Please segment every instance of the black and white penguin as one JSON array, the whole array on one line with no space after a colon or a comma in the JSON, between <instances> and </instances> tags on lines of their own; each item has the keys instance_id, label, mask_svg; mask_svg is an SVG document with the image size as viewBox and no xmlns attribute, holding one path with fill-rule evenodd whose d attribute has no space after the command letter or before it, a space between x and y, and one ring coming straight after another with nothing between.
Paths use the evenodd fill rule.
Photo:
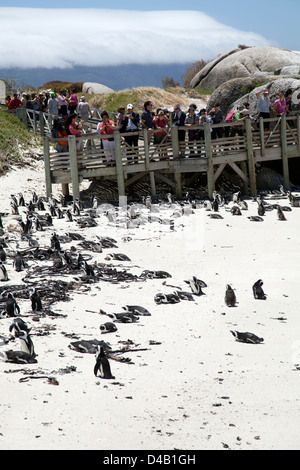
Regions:
<instances>
[{"instance_id":1,"label":"black and white penguin","mask_svg":"<svg viewBox=\"0 0 300 470\"><path fill-rule=\"evenodd\" d=\"M177 293L174 293L168 294L159 293L155 295L154 300L156 304L172 304L179 303L180 301L180 299Z\"/></svg>"},{"instance_id":2,"label":"black and white penguin","mask_svg":"<svg viewBox=\"0 0 300 470\"><path fill-rule=\"evenodd\" d=\"M212 213L207 215L211 218L214 219L223 219L223 216L221 214L217 213L213 213L215 212Z\"/></svg>"},{"instance_id":3,"label":"black and white penguin","mask_svg":"<svg viewBox=\"0 0 300 470\"><path fill-rule=\"evenodd\" d=\"M219 208L219 203L217 198L215 197L212 202L211 205L212 209L214 212L218 212Z\"/></svg>"},{"instance_id":4,"label":"black and white penguin","mask_svg":"<svg viewBox=\"0 0 300 470\"><path fill-rule=\"evenodd\" d=\"M73 221L73 217L71 212L70 209L67 209L65 213L66 217L69 222L72 222Z\"/></svg>"},{"instance_id":5,"label":"black and white penguin","mask_svg":"<svg viewBox=\"0 0 300 470\"><path fill-rule=\"evenodd\" d=\"M251 221L260 222L264 221L264 219L262 217L258 216L248 216L247 218Z\"/></svg>"},{"instance_id":6,"label":"black and white penguin","mask_svg":"<svg viewBox=\"0 0 300 470\"><path fill-rule=\"evenodd\" d=\"M261 200L257 201L258 203L258 215L260 216L264 216L265 214L265 208L262 201Z\"/></svg>"},{"instance_id":7,"label":"black and white penguin","mask_svg":"<svg viewBox=\"0 0 300 470\"><path fill-rule=\"evenodd\" d=\"M136 315L141 316L151 316L151 313L145 308L141 306L133 305L127 305L123 307L122 307L126 312L130 312Z\"/></svg>"},{"instance_id":8,"label":"black and white penguin","mask_svg":"<svg viewBox=\"0 0 300 470\"><path fill-rule=\"evenodd\" d=\"M232 215L242 215L241 211L239 206L235 205L231 208L231 211L230 211Z\"/></svg>"},{"instance_id":9,"label":"black and white penguin","mask_svg":"<svg viewBox=\"0 0 300 470\"><path fill-rule=\"evenodd\" d=\"M134 323L139 321L139 317L135 315L131 312L122 312L120 313L109 313L108 316L114 320L114 321L124 323Z\"/></svg>"},{"instance_id":10,"label":"black and white penguin","mask_svg":"<svg viewBox=\"0 0 300 470\"><path fill-rule=\"evenodd\" d=\"M5 308L6 312L9 317L14 317L20 314L20 308L15 299L12 293L8 292L7 297L5 304Z\"/></svg>"},{"instance_id":11,"label":"black and white penguin","mask_svg":"<svg viewBox=\"0 0 300 470\"><path fill-rule=\"evenodd\" d=\"M107 322L105 323L100 325L101 334L102 333L107 333L116 332L117 330L117 326L112 322Z\"/></svg>"},{"instance_id":12,"label":"black and white penguin","mask_svg":"<svg viewBox=\"0 0 300 470\"><path fill-rule=\"evenodd\" d=\"M97 378L98 371L100 376L100 377L106 379L114 379L116 378L112 375L110 365L105 353L103 346L99 346L96 355L96 363L94 367L94 374Z\"/></svg>"},{"instance_id":13,"label":"black and white penguin","mask_svg":"<svg viewBox=\"0 0 300 470\"><path fill-rule=\"evenodd\" d=\"M239 205L241 209L242 210L248 210L248 205L246 201L243 201L245 200L241 198L240 203L239 201Z\"/></svg>"},{"instance_id":14,"label":"black and white penguin","mask_svg":"<svg viewBox=\"0 0 300 470\"><path fill-rule=\"evenodd\" d=\"M194 301L195 300L192 293L183 291L175 291L176 295L178 295L179 299L182 300Z\"/></svg>"},{"instance_id":15,"label":"black and white penguin","mask_svg":"<svg viewBox=\"0 0 300 470\"><path fill-rule=\"evenodd\" d=\"M7 271L5 266L1 260L0 263L0 281L7 281L9 280Z\"/></svg>"},{"instance_id":16,"label":"black and white penguin","mask_svg":"<svg viewBox=\"0 0 300 470\"><path fill-rule=\"evenodd\" d=\"M21 206L25 206L25 201L24 197L22 193L19 193L18 196L18 205Z\"/></svg>"},{"instance_id":17,"label":"black and white penguin","mask_svg":"<svg viewBox=\"0 0 300 470\"><path fill-rule=\"evenodd\" d=\"M17 337L18 335L19 334L25 331L25 332L29 333L31 330L28 325L22 318L18 317L16 317L13 321L9 327L9 331L12 336Z\"/></svg>"},{"instance_id":18,"label":"black and white penguin","mask_svg":"<svg viewBox=\"0 0 300 470\"><path fill-rule=\"evenodd\" d=\"M102 347L106 350L110 350L111 348L109 344L104 342L104 341L94 339L92 340L80 340L73 342L69 343L69 348L78 352L83 353L96 354L98 347Z\"/></svg>"},{"instance_id":19,"label":"black and white penguin","mask_svg":"<svg viewBox=\"0 0 300 470\"><path fill-rule=\"evenodd\" d=\"M21 332L16 332L15 337L19 339L20 346L20 350L30 355L34 358L36 357L36 356L33 343L30 335L28 331L23 330L19 331Z\"/></svg>"},{"instance_id":20,"label":"black and white penguin","mask_svg":"<svg viewBox=\"0 0 300 470\"><path fill-rule=\"evenodd\" d=\"M52 249L57 251L61 251L61 249L60 242L56 233L54 232L51 237L51 247Z\"/></svg>"},{"instance_id":21,"label":"black and white penguin","mask_svg":"<svg viewBox=\"0 0 300 470\"><path fill-rule=\"evenodd\" d=\"M235 337L237 341L252 344L258 344L263 342L265 338L261 338L252 333L248 332L241 332L230 330L233 336Z\"/></svg>"},{"instance_id":22,"label":"black and white penguin","mask_svg":"<svg viewBox=\"0 0 300 470\"><path fill-rule=\"evenodd\" d=\"M227 285L226 287L225 298L225 302L228 307L232 307L236 306L236 296L234 291L230 285Z\"/></svg>"},{"instance_id":23,"label":"black and white penguin","mask_svg":"<svg viewBox=\"0 0 300 470\"><path fill-rule=\"evenodd\" d=\"M277 208L277 212L278 220L285 221L287 220L284 214L280 205L278 203Z\"/></svg>"},{"instance_id":24,"label":"black and white penguin","mask_svg":"<svg viewBox=\"0 0 300 470\"><path fill-rule=\"evenodd\" d=\"M43 310L42 303L40 296L37 292L35 287L30 287L28 290L31 303L32 311L36 312L41 311Z\"/></svg>"},{"instance_id":25,"label":"black and white penguin","mask_svg":"<svg viewBox=\"0 0 300 470\"><path fill-rule=\"evenodd\" d=\"M25 364L36 363L38 362L36 358L26 352L22 351L16 351L11 350L4 352L0 352L0 356L4 362L6 362L18 364Z\"/></svg>"},{"instance_id":26,"label":"black and white penguin","mask_svg":"<svg viewBox=\"0 0 300 470\"><path fill-rule=\"evenodd\" d=\"M207 284L203 281L199 279L195 276L193 276L190 280L186 280L183 282L186 282L190 287L193 294L198 296L206 294L201 289L207 287Z\"/></svg>"},{"instance_id":27,"label":"black and white penguin","mask_svg":"<svg viewBox=\"0 0 300 470\"><path fill-rule=\"evenodd\" d=\"M127 255L120 253L111 253L113 254L109 254L104 258L107 260L111 260L126 261L131 261L129 257Z\"/></svg>"},{"instance_id":28,"label":"black and white penguin","mask_svg":"<svg viewBox=\"0 0 300 470\"><path fill-rule=\"evenodd\" d=\"M73 214L77 216L80 216L80 208L78 199L77 199L72 203L73 209Z\"/></svg>"},{"instance_id":29,"label":"black and white penguin","mask_svg":"<svg viewBox=\"0 0 300 470\"><path fill-rule=\"evenodd\" d=\"M39 197L36 202L37 206L37 209L40 211L45 211L45 205L43 199L40 197ZM34 200L33 201L34 203ZM50 211L51 213L51 210Z\"/></svg>"},{"instance_id":30,"label":"black and white penguin","mask_svg":"<svg viewBox=\"0 0 300 470\"><path fill-rule=\"evenodd\" d=\"M7 257L7 255L2 244L0 244L0 260L1 262L5 262Z\"/></svg>"},{"instance_id":31,"label":"black and white penguin","mask_svg":"<svg viewBox=\"0 0 300 470\"><path fill-rule=\"evenodd\" d=\"M262 288L263 282L260 278L259 280L254 283L252 287L253 294L255 299L258 299L265 300L266 298L267 297Z\"/></svg>"},{"instance_id":32,"label":"black and white penguin","mask_svg":"<svg viewBox=\"0 0 300 470\"><path fill-rule=\"evenodd\" d=\"M234 193L232 197L232 202L234 203L238 203L240 202L241 192L242 191L237 191L239 192Z\"/></svg>"}]
</instances>

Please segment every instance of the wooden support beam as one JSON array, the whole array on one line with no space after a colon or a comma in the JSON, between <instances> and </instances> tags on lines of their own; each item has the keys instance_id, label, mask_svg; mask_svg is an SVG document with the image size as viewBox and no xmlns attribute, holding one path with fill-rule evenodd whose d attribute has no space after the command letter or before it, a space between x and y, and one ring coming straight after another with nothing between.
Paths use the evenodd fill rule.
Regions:
<instances>
[{"instance_id":1,"label":"wooden support beam","mask_svg":"<svg viewBox=\"0 0 300 470\"><path fill-rule=\"evenodd\" d=\"M244 182L248 184L248 180L249 181L247 176L236 163L233 162L229 163L229 164L233 170L237 173Z\"/></svg>"},{"instance_id":2,"label":"wooden support beam","mask_svg":"<svg viewBox=\"0 0 300 470\"><path fill-rule=\"evenodd\" d=\"M174 173L175 183L175 194L176 198L181 199L182 197L182 190L181 177L181 173Z\"/></svg>"},{"instance_id":3,"label":"wooden support beam","mask_svg":"<svg viewBox=\"0 0 300 470\"><path fill-rule=\"evenodd\" d=\"M283 173L284 182L284 186L286 190L290 189L289 172L289 168L287 150L287 131L286 120L286 116L281 116L281 150Z\"/></svg>"},{"instance_id":4,"label":"wooden support beam","mask_svg":"<svg viewBox=\"0 0 300 470\"><path fill-rule=\"evenodd\" d=\"M160 172L156 171L155 173L155 177L156 176L163 181L172 187L175 188L176 184L176 183L169 178L161 174Z\"/></svg>"},{"instance_id":5,"label":"wooden support beam","mask_svg":"<svg viewBox=\"0 0 300 470\"><path fill-rule=\"evenodd\" d=\"M71 182L72 180L72 190L73 200L78 199L80 195L79 184L78 170L77 159L76 138L73 135L68 137L68 142L70 158Z\"/></svg>"},{"instance_id":6,"label":"wooden support beam","mask_svg":"<svg viewBox=\"0 0 300 470\"><path fill-rule=\"evenodd\" d=\"M250 119L245 119L246 137L247 148L248 168L249 179L251 194L252 196L256 196L257 194L256 178L255 171L255 165L253 149L253 143L252 136L251 123Z\"/></svg>"},{"instance_id":7,"label":"wooden support beam","mask_svg":"<svg viewBox=\"0 0 300 470\"><path fill-rule=\"evenodd\" d=\"M47 197L50 197L52 190L51 174L50 167L50 152L49 141L49 137L44 137L43 139L43 143L44 163L45 176L46 184L46 193Z\"/></svg>"},{"instance_id":8,"label":"wooden support beam","mask_svg":"<svg viewBox=\"0 0 300 470\"><path fill-rule=\"evenodd\" d=\"M125 182L125 188L133 184L140 179L146 176L148 172L144 171L143 172L137 173L132 177Z\"/></svg>"},{"instance_id":9,"label":"wooden support beam","mask_svg":"<svg viewBox=\"0 0 300 470\"><path fill-rule=\"evenodd\" d=\"M259 120L260 137L261 145L261 154L263 158L265 155L265 138L264 125L264 121L262 117Z\"/></svg>"},{"instance_id":10,"label":"wooden support beam","mask_svg":"<svg viewBox=\"0 0 300 470\"><path fill-rule=\"evenodd\" d=\"M114 133L115 151L116 167L117 173L117 177L118 191L119 197L121 196L125 196L125 189L124 176L122 160L121 149L121 138L120 133L121 132L117 131Z\"/></svg>"},{"instance_id":11,"label":"wooden support beam","mask_svg":"<svg viewBox=\"0 0 300 470\"><path fill-rule=\"evenodd\" d=\"M208 194L209 198L213 198L213 193L215 190L214 167L213 169L213 157L211 141L211 128L209 123L205 123L204 125L205 143L205 148L207 161L208 165L207 172L207 178Z\"/></svg>"},{"instance_id":12,"label":"wooden support beam","mask_svg":"<svg viewBox=\"0 0 300 470\"><path fill-rule=\"evenodd\" d=\"M219 177L224 169L226 167L227 163L223 163L222 165L221 163L214 174L214 181L216 182Z\"/></svg>"},{"instance_id":13,"label":"wooden support beam","mask_svg":"<svg viewBox=\"0 0 300 470\"><path fill-rule=\"evenodd\" d=\"M178 132L178 128L179 127L175 126L171 128L172 149L173 157L174 159L178 159L179 157L180 152L179 145Z\"/></svg>"}]
</instances>

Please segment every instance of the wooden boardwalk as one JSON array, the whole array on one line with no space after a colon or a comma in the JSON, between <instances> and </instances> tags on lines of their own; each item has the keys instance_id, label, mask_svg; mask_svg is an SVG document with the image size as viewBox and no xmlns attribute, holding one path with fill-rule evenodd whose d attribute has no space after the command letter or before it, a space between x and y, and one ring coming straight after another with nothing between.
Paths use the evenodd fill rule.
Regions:
<instances>
[{"instance_id":1,"label":"wooden boardwalk","mask_svg":"<svg viewBox=\"0 0 300 470\"><path fill-rule=\"evenodd\" d=\"M262 120L252 128L249 118L242 123L236 123L213 125L205 124L204 129L205 139L188 142L188 131L184 143L178 141L178 130L184 128L172 127L160 145L155 145L148 131L139 131L139 146L130 148L124 139L128 134L115 132L113 136L115 144L114 156L115 166L107 166L105 152L101 144L102 137L96 131L76 139L82 140L84 147L82 151L76 150L76 140L74 136L68 138L68 152L58 153L55 148L56 142L64 140L51 138L51 123L48 115L41 113L41 118L37 120L31 117L30 123L28 116L24 117L24 113L20 117L25 121L28 128L39 134L44 136L44 153L47 196L51 194L53 184L62 184L64 194L68 194L70 183L72 187L72 195L74 199L79 198L80 184L85 179L92 180L100 178L116 179L119 196L125 196L127 187L141 178L149 176L152 194L156 194L155 180L159 178L170 185L170 191L178 198L182 197L181 176L187 173L191 174L191 178L198 173L205 173L207 177L208 196L212 197L216 182L227 164L234 170L243 181L245 193L250 189L251 196L257 194L255 168L256 164L270 161L281 160L285 189L289 189L289 158L300 157L300 115ZM235 136L211 139L211 128L228 127L239 132ZM264 132L264 123L270 121L270 132ZM90 120L90 125L93 130L99 120Z\"/></svg>"}]
</instances>

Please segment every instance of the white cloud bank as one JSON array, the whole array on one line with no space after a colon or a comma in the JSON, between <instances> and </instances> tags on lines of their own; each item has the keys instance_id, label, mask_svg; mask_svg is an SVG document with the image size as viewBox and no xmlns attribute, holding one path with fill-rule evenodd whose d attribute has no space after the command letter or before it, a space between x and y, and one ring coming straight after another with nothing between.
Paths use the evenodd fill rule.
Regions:
<instances>
[{"instance_id":1,"label":"white cloud bank","mask_svg":"<svg viewBox=\"0 0 300 470\"><path fill-rule=\"evenodd\" d=\"M74 65L91 66L133 64L154 64L191 63L199 59L209 60L239 44L251 46L263 46L272 45L267 39L256 33L243 31L221 24L202 12L194 11L148 11L150 12L101 9L52 9L8 8L0 7L0 68L19 67L23 68L46 67L70 68Z\"/></svg>"}]
</instances>

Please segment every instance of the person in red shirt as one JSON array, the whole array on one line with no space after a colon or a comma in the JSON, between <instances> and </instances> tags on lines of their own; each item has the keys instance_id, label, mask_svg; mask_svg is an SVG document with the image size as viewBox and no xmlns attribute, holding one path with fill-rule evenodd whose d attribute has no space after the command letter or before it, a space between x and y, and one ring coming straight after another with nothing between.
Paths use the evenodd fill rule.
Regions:
<instances>
[{"instance_id":1,"label":"person in red shirt","mask_svg":"<svg viewBox=\"0 0 300 470\"><path fill-rule=\"evenodd\" d=\"M168 132L168 120L163 110L159 110L156 117L155 117L153 121L155 130L154 133L154 145L160 145L162 141L165 137ZM160 147L158 151L161 160L167 158L167 154L165 148L163 151Z\"/></svg>"},{"instance_id":2,"label":"person in red shirt","mask_svg":"<svg viewBox=\"0 0 300 470\"><path fill-rule=\"evenodd\" d=\"M22 103L18 97L18 96L15 92L14 97L14 98L10 100L10 102L8 104L8 109L13 111L13 113L16 113L16 109L22 106Z\"/></svg>"},{"instance_id":3,"label":"person in red shirt","mask_svg":"<svg viewBox=\"0 0 300 470\"><path fill-rule=\"evenodd\" d=\"M103 138L102 140L104 152L106 159L107 164L111 166L115 166L115 144L114 139L112 136L116 128L114 122L110 120L107 111L102 111L101 114L102 121L98 124L97 128L97 132L99 132L101 136L110 135L110 137Z\"/></svg>"}]
</instances>

